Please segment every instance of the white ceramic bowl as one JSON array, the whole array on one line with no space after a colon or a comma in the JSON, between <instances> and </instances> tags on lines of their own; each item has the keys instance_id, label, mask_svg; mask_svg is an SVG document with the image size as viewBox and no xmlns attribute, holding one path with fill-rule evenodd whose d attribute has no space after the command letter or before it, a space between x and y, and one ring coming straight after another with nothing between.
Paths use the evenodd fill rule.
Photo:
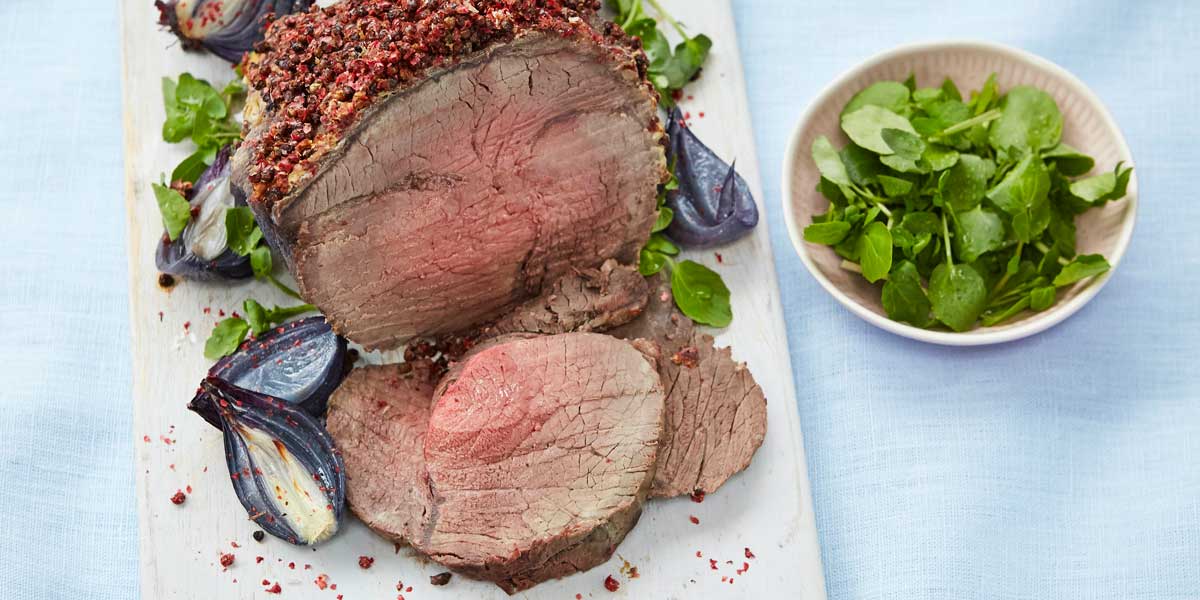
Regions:
<instances>
[{"instance_id":1,"label":"white ceramic bowl","mask_svg":"<svg viewBox=\"0 0 1200 600\"><path fill-rule=\"evenodd\" d=\"M792 134L783 169L783 201L785 218L791 240L802 261L819 283L842 304L867 321L894 334L937 344L965 346L1001 343L1039 333L1072 315L1097 294L1120 262L1133 233L1137 201L1137 170L1130 179L1127 198L1087 212L1077 218L1077 247L1080 254L1100 253L1114 266L1108 273L1060 291L1058 303L1042 313L1027 312L1003 324L960 332L926 330L888 319L881 305L881 284L871 284L858 274L840 268L841 260L830 247L805 242L802 230L812 222L812 216L827 211L828 201L815 190L820 175L811 157L811 145L816 136L825 135L840 149L849 141L839 127L839 112L855 93L877 80L903 80L912 72L921 86L936 86L949 75L963 92L980 89L990 73L996 72L1002 92L1018 84L1036 85L1054 97L1064 117L1063 141L1097 159L1094 173L1111 171L1119 160L1133 165L1130 150L1108 110L1082 82L1059 66L1027 52L997 44L973 41L953 41L906 45L876 56L839 77L811 103Z\"/></svg>"}]
</instances>

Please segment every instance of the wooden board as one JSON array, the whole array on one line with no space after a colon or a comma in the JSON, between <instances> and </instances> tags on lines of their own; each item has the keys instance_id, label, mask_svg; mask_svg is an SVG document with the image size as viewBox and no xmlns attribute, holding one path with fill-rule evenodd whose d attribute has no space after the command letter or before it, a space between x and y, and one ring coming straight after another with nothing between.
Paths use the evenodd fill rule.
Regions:
<instances>
[{"instance_id":1,"label":"wooden board","mask_svg":"<svg viewBox=\"0 0 1200 600\"><path fill-rule=\"evenodd\" d=\"M149 0L123 0L125 128L137 480L143 598L265 598L263 580L279 583L286 598L397 598L397 582L404 582L404 598L505 598L497 587L456 576L447 588L432 588L428 576L444 571L379 538L353 519L335 540L315 550L291 546L271 538L259 544L250 537L255 528L238 505L227 477L219 433L183 408L210 363L203 358L203 342L222 311L236 311L245 297L284 304L289 302L267 285L250 282L233 285L182 283L169 292L159 289L152 253L163 229L149 185L183 158L188 149L163 143L160 79L187 71L220 84L234 76L227 64L213 57L183 53L170 35L156 27L157 12ZM718 334L718 342L733 347L735 357L748 363L769 399L768 436L750 468L698 505L687 498L650 502L639 523L609 563L585 573L536 587L519 598L704 598L711 597L824 599L825 592L782 312L766 224L748 239L720 250L721 263L711 251L690 256L719 271L733 291L734 325ZM759 200L763 201L730 0L663 1L696 31L708 32L716 44L703 78L690 88L683 104L695 131L724 157L734 158ZM602 585L609 574L622 583L619 592L610 595ZM191 486L185 505L174 506L169 497ZM321 590L313 581L323 573L338 588ZM218 562L221 553L234 553L236 562L226 570ZM376 558L371 570L360 569L357 558L364 555ZM626 561L637 568L637 579L621 573Z\"/></svg>"}]
</instances>

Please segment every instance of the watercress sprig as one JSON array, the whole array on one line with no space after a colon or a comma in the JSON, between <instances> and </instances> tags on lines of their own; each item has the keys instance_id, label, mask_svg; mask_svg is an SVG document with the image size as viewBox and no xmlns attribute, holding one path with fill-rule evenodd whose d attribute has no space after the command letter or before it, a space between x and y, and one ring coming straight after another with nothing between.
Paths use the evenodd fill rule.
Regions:
<instances>
[{"instance_id":1,"label":"watercress sprig","mask_svg":"<svg viewBox=\"0 0 1200 600\"><path fill-rule=\"evenodd\" d=\"M685 28L665 10L657 0L645 0L662 20L666 21L682 39L673 50L667 37L658 27L658 22L646 12L643 0L607 0L608 5L616 14L615 22L628 34L639 38L649 61L648 74L650 80L660 94L662 105L669 109L674 106L676 93L688 83L697 77L712 47L711 39L703 34L689 36Z\"/></svg>"},{"instance_id":2,"label":"watercress sprig","mask_svg":"<svg viewBox=\"0 0 1200 600\"><path fill-rule=\"evenodd\" d=\"M162 129L163 140L172 143L178 143L189 139L196 145L196 150L179 164L171 173L171 182L184 181L193 183L214 160L218 149L241 138L241 127L235 118L234 103L245 95L245 87L237 77L218 90L208 82L185 72L175 80L165 77L162 81L162 94L166 117Z\"/></svg>"}]
</instances>

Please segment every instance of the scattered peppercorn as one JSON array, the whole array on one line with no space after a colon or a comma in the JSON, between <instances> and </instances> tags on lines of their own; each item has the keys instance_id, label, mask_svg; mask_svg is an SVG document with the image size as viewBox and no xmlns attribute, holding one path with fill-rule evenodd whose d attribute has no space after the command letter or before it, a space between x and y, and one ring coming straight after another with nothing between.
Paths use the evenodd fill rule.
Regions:
<instances>
[{"instance_id":1,"label":"scattered peppercorn","mask_svg":"<svg viewBox=\"0 0 1200 600\"><path fill-rule=\"evenodd\" d=\"M252 535L253 539L257 542L263 542L265 538L265 533L261 530L256 530Z\"/></svg>"},{"instance_id":2,"label":"scattered peppercorn","mask_svg":"<svg viewBox=\"0 0 1200 600\"><path fill-rule=\"evenodd\" d=\"M604 580L604 588L610 592L616 592L620 586L619 582L610 575Z\"/></svg>"},{"instance_id":3,"label":"scattered peppercorn","mask_svg":"<svg viewBox=\"0 0 1200 600\"><path fill-rule=\"evenodd\" d=\"M367 569L371 568L375 560L373 557L365 556L360 556L358 560L359 567L363 569Z\"/></svg>"},{"instance_id":4,"label":"scattered peppercorn","mask_svg":"<svg viewBox=\"0 0 1200 600\"><path fill-rule=\"evenodd\" d=\"M756 558L755 554L747 547L744 550L744 554L747 559L752 559Z\"/></svg>"},{"instance_id":5,"label":"scattered peppercorn","mask_svg":"<svg viewBox=\"0 0 1200 600\"><path fill-rule=\"evenodd\" d=\"M698 518L698 517L691 515L689 515L689 521L697 526L700 522Z\"/></svg>"},{"instance_id":6,"label":"scattered peppercorn","mask_svg":"<svg viewBox=\"0 0 1200 600\"><path fill-rule=\"evenodd\" d=\"M436 586L444 586L448 584L451 578L451 573L447 572L443 572L438 574L430 576L430 584Z\"/></svg>"},{"instance_id":7,"label":"scattered peppercorn","mask_svg":"<svg viewBox=\"0 0 1200 600\"><path fill-rule=\"evenodd\" d=\"M168 290L172 288L176 283L176 282L173 276L167 273L160 273L158 280L158 283L161 288Z\"/></svg>"},{"instance_id":8,"label":"scattered peppercorn","mask_svg":"<svg viewBox=\"0 0 1200 600\"><path fill-rule=\"evenodd\" d=\"M235 556L230 553L228 554L221 554L219 561L222 567L228 567L232 565L235 560Z\"/></svg>"},{"instance_id":9,"label":"scattered peppercorn","mask_svg":"<svg viewBox=\"0 0 1200 600\"><path fill-rule=\"evenodd\" d=\"M690 496L691 500L696 503L702 503L706 497L706 493L701 490L695 490Z\"/></svg>"},{"instance_id":10,"label":"scattered peppercorn","mask_svg":"<svg viewBox=\"0 0 1200 600\"><path fill-rule=\"evenodd\" d=\"M171 502L177 505L182 505L186 500L186 496L182 490L178 490L170 499Z\"/></svg>"}]
</instances>

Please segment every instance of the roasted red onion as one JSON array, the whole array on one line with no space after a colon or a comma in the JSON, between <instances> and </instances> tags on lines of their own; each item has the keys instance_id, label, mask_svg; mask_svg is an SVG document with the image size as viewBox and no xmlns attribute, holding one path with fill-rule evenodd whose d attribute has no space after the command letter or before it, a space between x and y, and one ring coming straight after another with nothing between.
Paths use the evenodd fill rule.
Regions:
<instances>
[{"instance_id":1,"label":"roasted red onion","mask_svg":"<svg viewBox=\"0 0 1200 600\"><path fill-rule=\"evenodd\" d=\"M708 247L732 242L746 235L757 225L759 218L758 209L746 183L733 166L723 161L687 128L680 110L676 107L671 113L667 130L670 139L668 158L674 165L679 188L667 193L667 205L674 213L674 217L666 232L670 238L685 247Z\"/></svg>"},{"instance_id":2,"label":"roasted red onion","mask_svg":"<svg viewBox=\"0 0 1200 600\"><path fill-rule=\"evenodd\" d=\"M314 417L323 417L328 399L343 379L346 368L347 341L333 332L322 316L315 316L283 324L242 344L238 351L221 359L209 370L208 377L220 379L241 388L283 400ZM216 414L206 409L207 400L201 397L205 393L202 388L189 406L216 427L221 426Z\"/></svg>"},{"instance_id":3,"label":"roasted red onion","mask_svg":"<svg viewBox=\"0 0 1200 600\"><path fill-rule=\"evenodd\" d=\"M234 386L216 377L210 377L202 383L202 396L207 404L203 409L216 415L223 431L226 460L235 493L253 521L266 532L296 545L314 545L327 540L337 533L344 515L346 482L344 464L330 435L316 419L286 402Z\"/></svg>"},{"instance_id":4,"label":"roasted red onion","mask_svg":"<svg viewBox=\"0 0 1200 600\"><path fill-rule=\"evenodd\" d=\"M156 0L155 5L160 13L160 25L168 27L183 43L184 49L193 50L204 48L232 63L240 62L244 53L252 49L255 43L263 39L267 14L281 16L292 13L306 11L314 2L310 0Z\"/></svg>"},{"instance_id":5,"label":"roasted red onion","mask_svg":"<svg viewBox=\"0 0 1200 600\"><path fill-rule=\"evenodd\" d=\"M188 196L193 216L178 238L173 242L164 236L156 251L156 266L162 272L195 280L238 279L251 277L253 273L249 257L238 255L227 248L225 215L227 210L238 204L231 189L230 180L231 170L230 166L231 146L226 146L218 152L213 163L197 180Z\"/></svg>"}]
</instances>

